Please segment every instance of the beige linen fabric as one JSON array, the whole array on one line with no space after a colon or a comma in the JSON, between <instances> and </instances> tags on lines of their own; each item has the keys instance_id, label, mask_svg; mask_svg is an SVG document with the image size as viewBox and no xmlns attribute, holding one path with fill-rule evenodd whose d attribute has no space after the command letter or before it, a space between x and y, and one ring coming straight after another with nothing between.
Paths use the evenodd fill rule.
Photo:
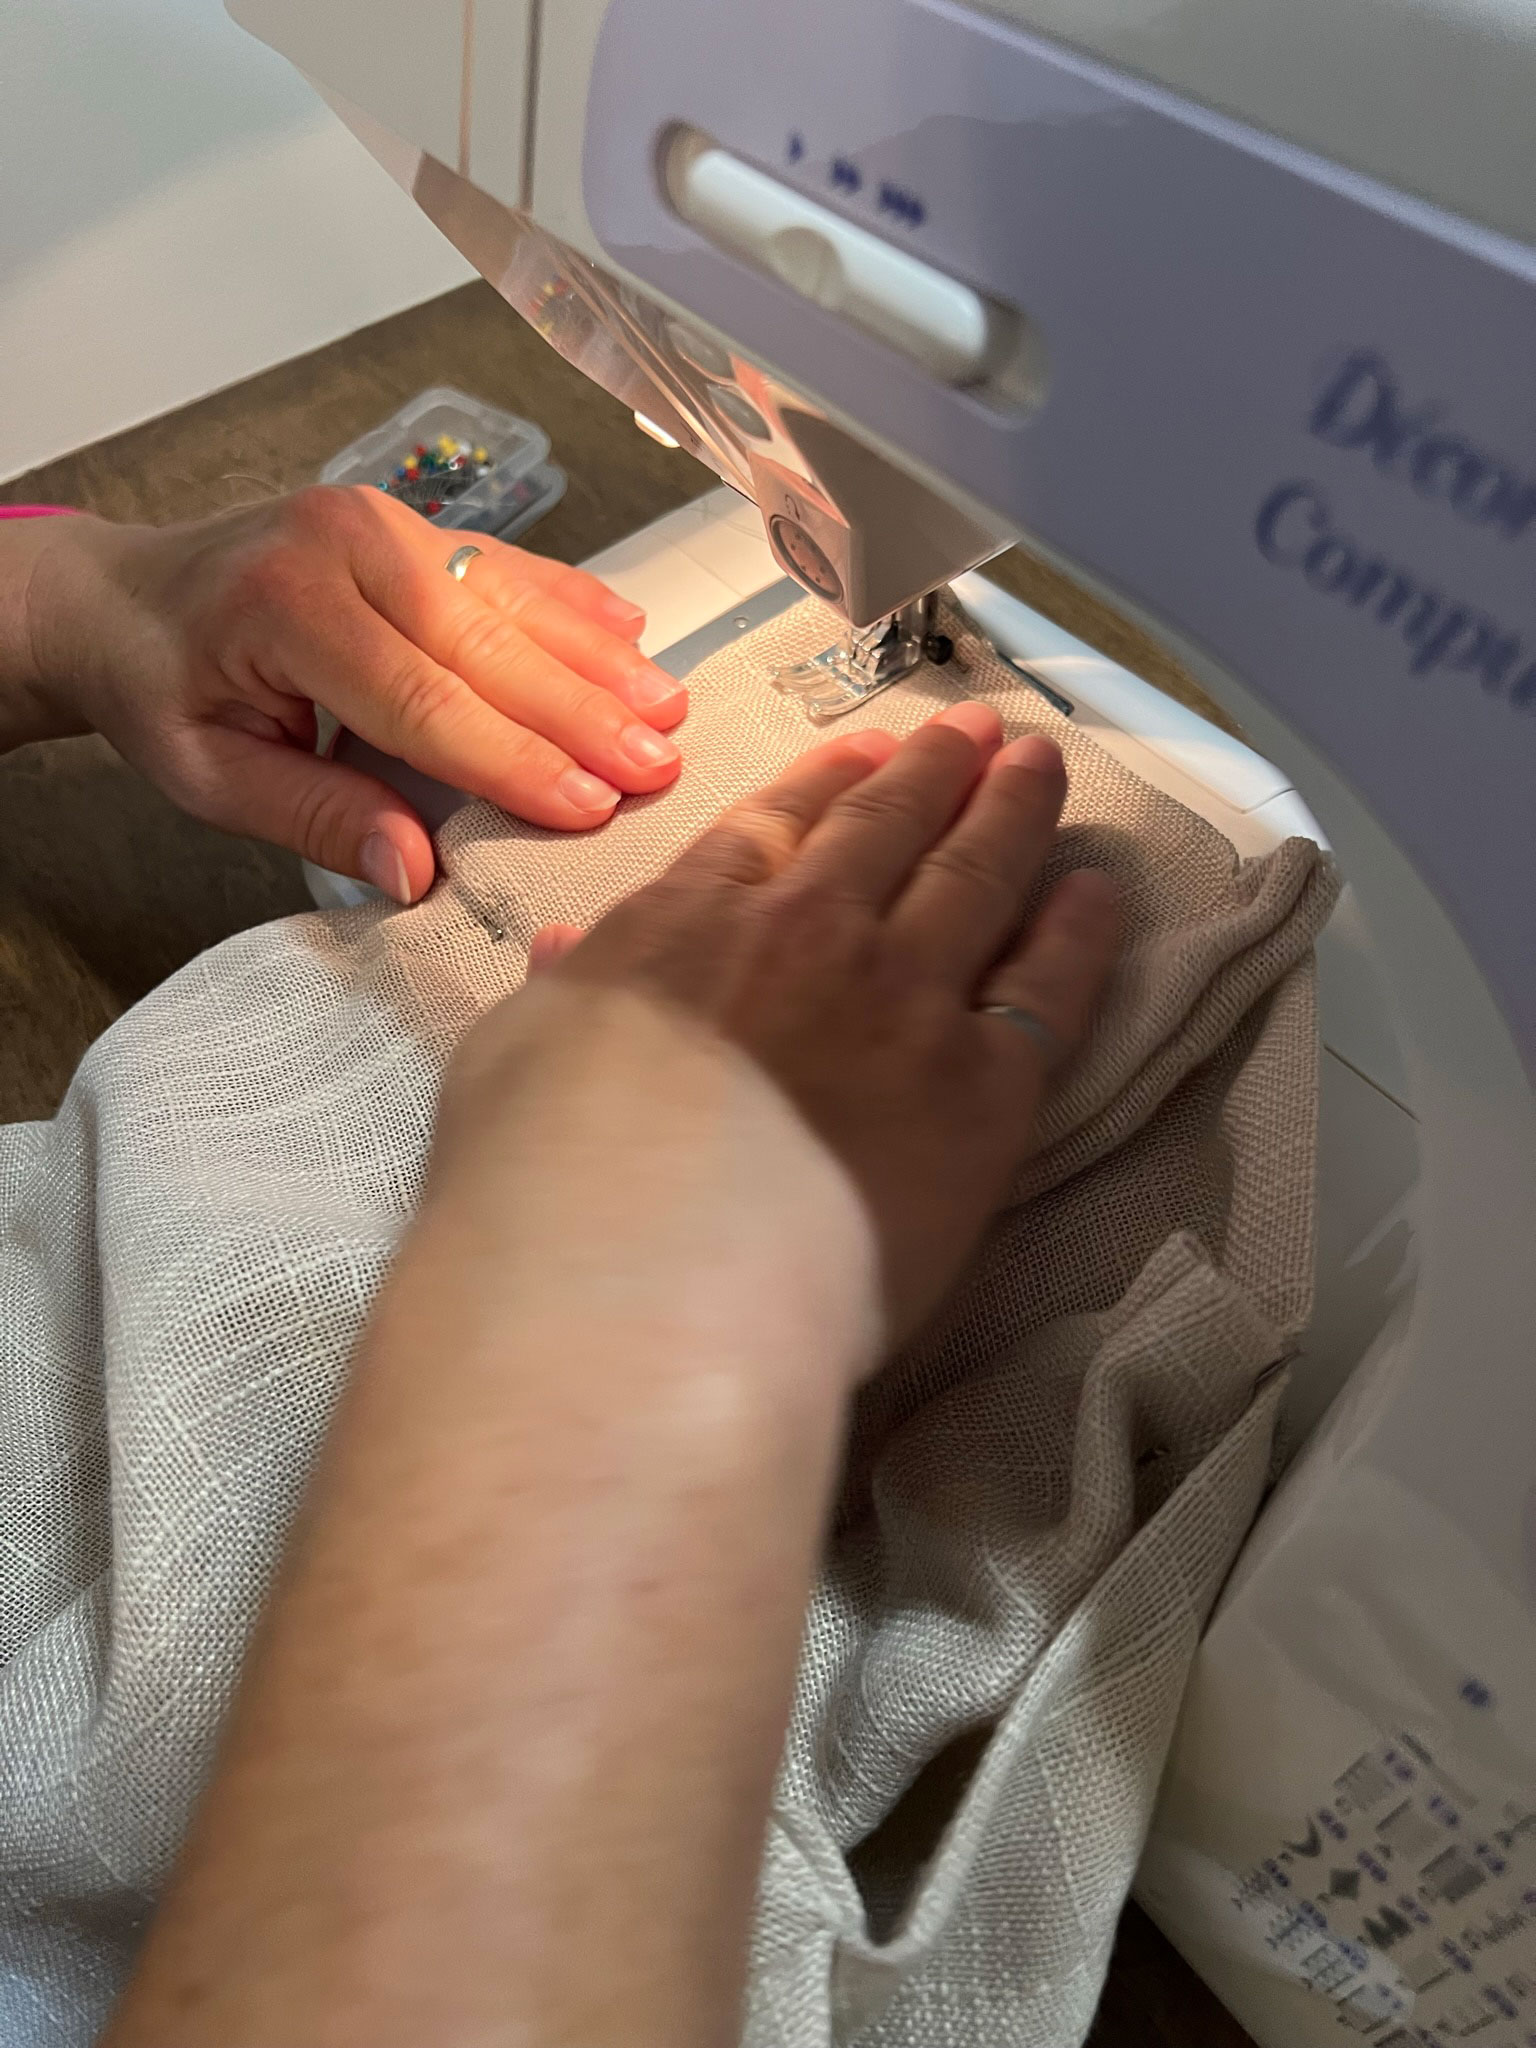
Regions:
<instances>
[{"instance_id":1,"label":"beige linen fabric","mask_svg":"<svg viewBox=\"0 0 1536 2048\"><path fill-rule=\"evenodd\" d=\"M967 672L926 670L849 722L906 730L962 693L995 699L1012 731L1049 730L1066 750L1073 789L1056 867L1096 860L1121 879L1129 946L1093 1040L1049 1104L1041 1149L945 1313L859 1400L837 1519L808 1618L802 1673L767 1842L745 2027L760 2048L959 2042L1066 2048L1086 2031L1197 1633L1260 1495L1283 1357L1309 1311L1316 1050L1309 951L1335 886L1315 848L1298 840L1243 868L1210 828L1127 773L973 642ZM79 2045L94 2035L125 1972L204 1777L252 1623L342 1381L353 1338L419 1193L442 1064L467 1023L521 980L531 931L553 917L586 922L659 869L712 815L820 738L764 678L828 640L826 614L807 602L696 673L684 782L668 796L628 805L599 836L572 842L469 807L442 834L445 880L421 907L300 918L240 936L202 957L123 1019L92 1049L56 1119L0 1134L0 2041Z\"/></svg>"}]
</instances>

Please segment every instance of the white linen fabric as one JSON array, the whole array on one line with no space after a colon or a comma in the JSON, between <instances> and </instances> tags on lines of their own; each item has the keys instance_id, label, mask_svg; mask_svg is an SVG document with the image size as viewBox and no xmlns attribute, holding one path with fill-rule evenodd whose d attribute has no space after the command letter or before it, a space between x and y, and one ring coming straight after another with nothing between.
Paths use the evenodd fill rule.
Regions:
<instances>
[{"instance_id":1,"label":"white linen fabric","mask_svg":"<svg viewBox=\"0 0 1536 2048\"><path fill-rule=\"evenodd\" d=\"M1326 861L1304 840L1245 865L1210 827L1125 771L977 642L961 639L966 669L925 670L848 721L904 731L963 694L995 700L1011 732L1047 730L1066 751L1072 794L1053 870L1093 860L1120 879L1129 944L1090 1044L1051 1096L1034 1156L964 1283L936 1323L860 1397L837 1515L808 1617L799 1687L766 1844L744 2028L752 2048L955 2043L1067 2048L1086 2033L1198 1632L1261 1495L1286 1353L1309 1314L1317 1060L1310 949L1336 887ZM659 870L721 808L821 738L765 678L827 643L827 614L807 601L695 672L684 781L664 797L626 805L598 836L572 841L469 806L441 834L442 881L423 905L302 917L240 935L192 963L97 1042L54 1120L0 1133L0 2042L73 2048L94 2038L122 1982L207 1772L251 1629L346 1371L353 1340L420 1192L442 1067L467 1023L521 982L531 932L554 917L584 923Z\"/></svg>"}]
</instances>

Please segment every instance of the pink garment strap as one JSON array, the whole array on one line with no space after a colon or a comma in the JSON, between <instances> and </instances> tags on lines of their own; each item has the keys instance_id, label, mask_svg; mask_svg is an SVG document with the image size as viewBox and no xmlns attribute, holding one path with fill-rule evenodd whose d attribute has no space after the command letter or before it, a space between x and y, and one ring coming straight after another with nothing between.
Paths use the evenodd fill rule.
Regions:
<instances>
[{"instance_id":1,"label":"pink garment strap","mask_svg":"<svg viewBox=\"0 0 1536 2048\"><path fill-rule=\"evenodd\" d=\"M72 513L76 508L45 505L24 505L0 506L0 519L55 516L66 516Z\"/></svg>"}]
</instances>

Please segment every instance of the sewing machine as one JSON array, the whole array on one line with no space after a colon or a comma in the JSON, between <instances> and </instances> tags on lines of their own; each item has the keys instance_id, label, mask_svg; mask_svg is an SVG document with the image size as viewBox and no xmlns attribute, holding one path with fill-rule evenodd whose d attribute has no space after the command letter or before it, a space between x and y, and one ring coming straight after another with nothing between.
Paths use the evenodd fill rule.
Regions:
<instances>
[{"instance_id":1,"label":"sewing machine","mask_svg":"<svg viewBox=\"0 0 1536 2048\"><path fill-rule=\"evenodd\" d=\"M1345 2029L1392 2048L1477 2035L1486 2048L1536 2042L1536 505L1535 16L1512 0L1407 11L1388 0L990 0L732 0L229 0L235 16L299 63L444 231L557 348L732 485L593 563L652 613L648 646L679 672L809 588L848 621L821 661L779 681L825 722L921 657L934 587L951 582L976 623L1106 745L1254 853L1295 829L1328 838L1350 885L1319 950L1324 1062L1317 1317L1295 1370L1289 1424L1304 1444L1241 1557L1200 1653L1140 1883L1142 1899L1264 2048L1323 2048ZM1240 744L991 586L976 566L1016 536L1165 645L1252 740Z\"/></svg>"}]
</instances>

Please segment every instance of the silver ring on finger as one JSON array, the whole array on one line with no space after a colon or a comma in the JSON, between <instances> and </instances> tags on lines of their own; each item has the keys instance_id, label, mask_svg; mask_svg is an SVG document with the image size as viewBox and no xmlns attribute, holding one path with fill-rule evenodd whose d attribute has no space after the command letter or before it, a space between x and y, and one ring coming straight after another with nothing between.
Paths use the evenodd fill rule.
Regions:
<instances>
[{"instance_id":1,"label":"silver ring on finger","mask_svg":"<svg viewBox=\"0 0 1536 2048\"><path fill-rule=\"evenodd\" d=\"M1024 1007L1004 1002L992 1002L976 1006L976 1014L1001 1018L1030 1039L1050 1063L1055 1063L1062 1057L1066 1049L1055 1032L1037 1013Z\"/></svg>"},{"instance_id":2,"label":"silver ring on finger","mask_svg":"<svg viewBox=\"0 0 1536 2048\"><path fill-rule=\"evenodd\" d=\"M472 561L480 556L483 552L478 546L466 545L457 549L450 557L445 565L446 571L454 580L462 582Z\"/></svg>"}]
</instances>

